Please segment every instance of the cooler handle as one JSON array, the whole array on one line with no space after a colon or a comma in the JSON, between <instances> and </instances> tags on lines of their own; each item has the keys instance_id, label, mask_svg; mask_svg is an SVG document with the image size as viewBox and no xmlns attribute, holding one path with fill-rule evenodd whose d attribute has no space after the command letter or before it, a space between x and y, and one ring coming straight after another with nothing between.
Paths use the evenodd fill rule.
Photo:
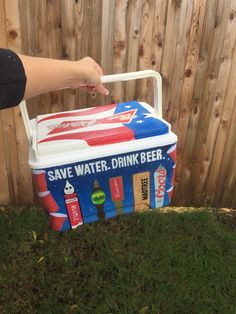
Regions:
<instances>
[{"instance_id":1,"label":"cooler handle","mask_svg":"<svg viewBox=\"0 0 236 314\"><path fill-rule=\"evenodd\" d=\"M144 71L131 72L127 73L115 74L111 75L101 76L101 81L102 83L106 83L122 81L126 81L140 79L151 77L154 79L154 86L153 84L154 90L154 105L155 111L162 119L162 79L161 74L157 72L152 70L142 70Z\"/></svg>"},{"instance_id":2,"label":"cooler handle","mask_svg":"<svg viewBox=\"0 0 236 314\"><path fill-rule=\"evenodd\" d=\"M102 76L101 77L101 82L104 83L108 83L122 81L126 81L146 78L151 77L154 79L154 105L155 111L162 119L162 80L161 76L158 72L151 70L144 70L142 71L132 72L117 74ZM27 109L26 103L27 102L23 101L20 104L20 109L25 127L28 140L31 145L32 139L32 130L31 126Z\"/></svg>"},{"instance_id":3,"label":"cooler handle","mask_svg":"<svg viewBox=\"0 0 236 314\"><path fill-rule=\"evenodd\" d=\"M19 107L20 105L21 116L22 114L23 121L25 128L27 137L30 144L31 144L32 140L32 129L30 123L30 121L27 108L26 103L26 101L24 100L20 103Z\"/></svg>"}]
</instances>

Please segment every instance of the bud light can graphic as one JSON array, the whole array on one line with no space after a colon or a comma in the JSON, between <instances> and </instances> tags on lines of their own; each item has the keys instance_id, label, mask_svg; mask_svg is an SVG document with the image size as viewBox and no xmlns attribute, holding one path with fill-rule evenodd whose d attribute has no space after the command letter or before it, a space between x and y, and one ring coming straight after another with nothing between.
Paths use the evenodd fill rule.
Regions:
<instances>
[{"instance_id":1,"label":"bud light can graphic","mask_svg":"<svg viewBox=\"0 0 236 314\"><path fill-rule=\"evenodd\" d=\"M155 193L155 204L156 208L162 207L164 204L165 191L166 179L166 168L161 165L159 165L159 166L154 173L154 177Z\"/></svg>"},{"instance_id":2,"label":"bud light can graphic","mask_svg":"<svg viewBox=\"0 0 236 314\"><path fill-rule=\"evenodd\" d=\"M64 190L64 195L67 211L68 213L71 226L72 229L74 229L80 225L84 224L83 223L83 220L79 203L77 195L74 190L74 188L67 180L66 183Z\"/></svg>"}]
</instances>

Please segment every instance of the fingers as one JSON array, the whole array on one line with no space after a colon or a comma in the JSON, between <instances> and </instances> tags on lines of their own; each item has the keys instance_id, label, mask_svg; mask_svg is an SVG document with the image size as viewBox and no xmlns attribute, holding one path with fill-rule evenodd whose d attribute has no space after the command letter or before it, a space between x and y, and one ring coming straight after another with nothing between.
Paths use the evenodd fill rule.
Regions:
<instances>
[{"instance_id":1,"label":"fingers","mask_svg":"<svg viewBox=\"0 0 236 314\"><path fill-rule=\"evenodd\" d=\"M103 71L101 67L94 61L95 62L95 66L98 74L99 74L99 81L100 81L96 86L96 88L95 88L97 92L103 95L109 95L109 91L101 82L101 76L103 76Z\"/></svg>"},{"instance_id":2,"label":"fingers","mask_svg":"<svg viewBox=\"0 0 236 314\"><path fill-rule=\"evenodd\" d=\"M101 84L97 84L97 86L88 86L84 85L80 86L81 91L82 90L86 90L89 94L93 94L95 91L103 95L109 95L109 90L104 87L103 84L99 83Z\"/></svg>"},{"instance_id":3,"label":"fingers","mask_svg":"<svg viewBox=\"0 0 236 314\"><path fill-rule=\"evenodd\" d=\"M106 88L105 87L102 83L98 83L100 84L97 84L96 89L97 92L103 95L109 95L109 90Z\"/></svg>"},{"instance_id":4,"label":"fingers","mask_svg":"<svg viewBox=\"0 0 236 314\"><path fill-rule=\"evenodd\" d=\"M80 89L85 90L90 94L93 94L94 92L95 91L101 94L102 95L107 95L105 96L109 95L109 90L106 88L105 88L103 84L100 83L95 86L80 86Z\"/></svg>"},{"instance_id":5,"label":"fingers","mask_svg":"<svg viewBox=\"0 0 236 314\"><path fill-rule=\"evenodd\" d=\"M99 75L102 76L103 76L103 71L101 67L95 62L96 66L95 64L96 68L96 69Z\"/></svg>"},{"instance_id":6,"label":"fingers","mask_svg":"<svg viewBox=\"0 0 236 314\"><path fill-rule=\"evenodd\" d=\"M80 78L79 87L87 90L90 94L94 92L95 91L103 95L107 95L109 94L109 90L101 83L101 76L103 76L103 71L101 67L95 62L95 60L89 57L85 57L77 62L80 66Z\"/></svg>"},{"instance_id":7,"label":"fingers","mask_svg":"<svg viewBox=\"0 0 236 314\"><path fill-rule=\"evenodd\" d=\"M95 90L102 95L109 95L109 91L101 82L101 76L103 76L103 71L101 67L92 59L94 63L96 71L97 71L98 76L96 80L96 84L92 90L90 86L87 86L87 90L89 93L93 93L94 91Z\"/></svg>"}]
</instances>

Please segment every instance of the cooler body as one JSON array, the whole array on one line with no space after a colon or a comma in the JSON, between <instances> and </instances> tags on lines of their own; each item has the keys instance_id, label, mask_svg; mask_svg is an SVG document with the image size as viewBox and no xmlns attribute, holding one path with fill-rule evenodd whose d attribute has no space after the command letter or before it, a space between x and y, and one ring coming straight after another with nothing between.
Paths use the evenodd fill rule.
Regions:
<instances>
[{"instance_id":1,"label":"cooler body","mask_svg":"<svg viewBox=\"0 0 236 314\"><path fill-rule=\"evenodd\" d=\"M75 228L83 224L134 212L147 211L169 205L171 200L173 189L176 158L176 146L177 138L171 131L169 124L156 115L152 107L145 103L134 101L130 102L47 115L39 116L31 122L34 133L34 139L31 149L30 162L37 191L44 207L48 210L52 229L63 231Z\"/></svg>"}]
</instances>

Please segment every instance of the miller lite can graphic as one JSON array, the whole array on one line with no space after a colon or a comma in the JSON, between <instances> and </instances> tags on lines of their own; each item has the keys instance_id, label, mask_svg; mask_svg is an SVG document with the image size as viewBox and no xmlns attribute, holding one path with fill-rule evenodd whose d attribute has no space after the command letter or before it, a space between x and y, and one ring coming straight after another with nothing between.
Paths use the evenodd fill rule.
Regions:
<instances>
[{"instance_id":1,"label":"miller lite can graphic","mask_svg":"<svg viewBox=\"0 0 236 314\"><path fill-rule=\"evenodd\" d=\"M156 208L162 207L164 204L165 191L166 181L166 175L167 173L165 167L164 167L160 164L159 166L154 173L155 194L155 204Z\"/></svg>"},{"instance_id":2,"label":"miller lite can graphic","mask_svg":"<svg viewBox=\"0 0 236 314\"><path fill-rule=\"evenodd\" d=\"M67 210L68 213L71 226L72 230L73 229L83 224L83 220L79 203L77 195L74 191L74 188L67 180L66 183L64 190L64 197Z\"/></svg>"}]
</instances>

